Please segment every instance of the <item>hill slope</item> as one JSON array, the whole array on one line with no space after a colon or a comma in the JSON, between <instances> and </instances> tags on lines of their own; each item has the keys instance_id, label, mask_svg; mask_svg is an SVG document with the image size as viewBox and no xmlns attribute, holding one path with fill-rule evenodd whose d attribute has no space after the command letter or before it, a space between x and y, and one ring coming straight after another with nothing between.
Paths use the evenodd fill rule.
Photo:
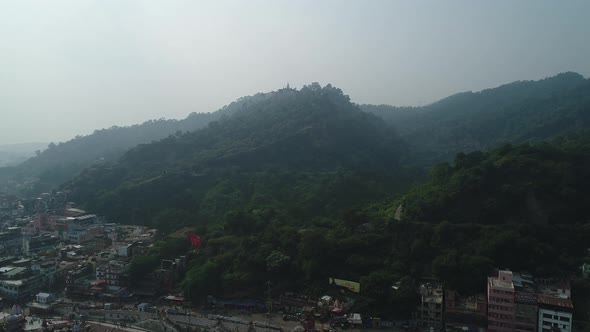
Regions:
<instances>
[{"instance_id":1,"label":"hill slope","mask_svg":"<svg viewBox=\"0 0 590 332\"><path fill-rule=\"evenodd\" d=\"M575 73L564 73L539 81L520 81L475 93L467 92L454 95L424 107L404 107L361 105L362 109L380 116L395 126L402 137L411 144L415 157L422 165L438 160L450 160L456 153L493 148L506 143L519 143L543 141L565 134L581 130L590 126L590 80Z\"/></svg>"},{"instance_id":2,"label":"hill slope","mask_svg":"<svg viewBox=\"0 0 590 332\"><path fill-rule=\"evenodd\" d=\"M0 167L13 166L19 164L35 155L35 151L39 150L44 148L47 144L43 143L22 143L18 144L12 144L0 145Z\"/></svg>"},{"instance_id":3,"label":"hill slope","mask_svg":"<svg viewBox=\"0 0 590 332\"><path fill-rule=\"evenodd\" d=\"M390 186L394 178L401 178L398 163L403 147L393 130L377 117L360 111L339 89L312 84L299 90L285 89L258 96L256 100L251 100L235 113L200 130L136 147L123 155L117 163L88 169L67 186L72 189L77 200L87 203L87 207L123 222L164 223L168 228L191 222L185 220L176 225L164 222L167 211L172 207L201 221L222 219L228 212L262 207L282 213L285 219L301 222L308 218L334 213L352 205L391 194L396 188Z\"/></svg>"},{"instance_id":4,"label":"hill slope","mask_svg":"<svg viewBox=\"0 0 590 332\"><path fill-rule=\"evenodd\" d=\"M114 126L107 129L95 130L92 134L84 136L78 136L66 142L56 144L52 143L43 151L15 166L0 168L0 181L12 178L21 181L26 178L40 178L34 184L33 192L46 191L70 180L82 170L94 164L115 161L129 149L141 144L160 140L171 135L178 135L205 127L211 122L228 115L241 108L243 103L252 97L244 97L215 112L207 113L193 113L181 120L168 119L150 120L138 125L123 127Z\"/></svg>"},{"instance_id":5,"label":"hill slope","mask_svg":"<svg viewBox=\"0 0 590 332\"><path fill-rule=\"evenodd\" d=\"M590 145L587 140L572 140L568 138L551 144L511 146L507 145L486 153L476 152L458 154L453 165L443 163L434 167L429 181L415 189L405 196L403 203L404 219L432 222L446 221L463 223L503 224L508 223L551 224L572 224L590 221L590 193L586 185L590 180Z\"/></svg>"},{"instance_id":6,"label":"hill slope","mask_svg":"<svg viewBox=\"0 0 590 332\"><path fill-rule=\"evenodd\" d=\"M237 293L252 296L262 294L267 281L271 280L275 292L301 290L317 295L341 293L326 284L329 276L362 282L356 310L386 317L408 318L414 307L413 281L424 276L436 276L448 286L468 295L485 290L485 279L494 267L504 266L548 276L559 276L578 267L586 252L585 240L590 236L590 225L581 225L587 213L588 152L588 145L579 140L564 140L555 144L508 146L486 153L459 154L455 165L437 165L430 181L399 200L404 206L404 221L393 221L395 195L408 186L400 160L407 154L407 147L384 120L359 110L341 91L330 86L322 88L314 84L299 91L285 89L248 99L235 113L196 131L132 148L115 163L92 166L65 186L91 210L111 217L113 221L147 224L168 232L189 224L202 236L203 246L193 258L183 285L194 301L202 301L206 295L230 296ZM158 264L161 253L147 258L136 258L133 273L139 276ZM186 249L185 238L157 244L156 251L168 245ZM394 291L390 285L400 280L400 290Z\"/></svg>"}]
</instances>

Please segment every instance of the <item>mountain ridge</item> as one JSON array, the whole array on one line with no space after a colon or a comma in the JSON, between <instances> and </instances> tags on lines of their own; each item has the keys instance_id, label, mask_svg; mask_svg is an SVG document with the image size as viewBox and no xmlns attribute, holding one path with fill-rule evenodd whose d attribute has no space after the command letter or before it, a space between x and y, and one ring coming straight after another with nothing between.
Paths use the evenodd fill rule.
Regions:
<instances>
[{"instance_id":1,"label":"mountain ridge","mask_svg":"<svg viewBox=\"0 0 590 332\"><path fill-rule=\"evenodd\" d=\"M355 105L339 89L312 84L299 90L285 89L262 95L246 104L238 111L197 131L169 137L160 141L137 146L123 155L118 162L108 167L95 167L84 172L64 188L71 188L74 197L100 212L109 215L112 206L119 206L118 202L129 200L125 197L149 192L158 197L158 191L164 191L184 202L181 208L204 218L223 218L218 212L204 213L200 211L218 190L231 190L239 202L233 208L245 207L258 191L253 187L262 186L266 201L282 207L288 203L275 197L300 195L300 190L285 194L278 184L292 181L295 187L317 186L313 181L323 179L327 184L336 181L349 181L385 179L384 184L375 184L375 192L353 185L360 193L343 199L347 202L364 201L369 197L391 192L382 186L392 181L392 171L399 169L399 160L403 145L393 130L380 118L362 111ZM124 209L112 214L122 218L129 218L130 214ZM285 178L278 177L271 181L264 178L266 174L284 174ZM142 205L130 201L127 206L131 209L142 209ZM336 207L346 205L337 199L330 199ZM227 178L233 178L236 183L226 183ZM151 202L150 206L154 207L162 204ZM324 189L317 187L318 195ZM334 180L330 177L339 174Z\"/></svg>"},{"instance_id":2,"label":"mountain ridge","mask_svg":"<svg viewBox=\"0 0 590 332\"><path fill-rule=\"evenodd\" d=\"M423 165L438 161L448 161L459 151L467 152L484 149L490 149L506 143L521 143L548 140L567 133L581 130L590 125L590 80L577 73L567 72L538 81L518 81L477 92L465 92L453 95L426 106L402 108L384 105L360 105L363 110L380 116L395 127L402 138L409 142L416 151L415 158Z\"/></svg>"}]
</instances>

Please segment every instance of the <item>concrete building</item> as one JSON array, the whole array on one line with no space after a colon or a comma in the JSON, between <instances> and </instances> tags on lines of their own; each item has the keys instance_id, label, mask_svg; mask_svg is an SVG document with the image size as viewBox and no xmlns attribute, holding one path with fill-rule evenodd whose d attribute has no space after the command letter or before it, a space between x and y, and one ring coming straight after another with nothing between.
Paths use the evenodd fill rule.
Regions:
<instances>
[{"instance_id":1,"label":"concrete building","mask_svg":"<svg viewBox=\"0 0 590 332\"><path fill-rule=\"evenodd\" d=\"M552 332L556 331L563 332L572 332L573 310L573 306L570 299L561 299L546 295L539 295L538 327L538 332Z\"/></svg>"},{"instance_id":2,"label":"concrete building","mask_svg":"<svg viewBox=\"0 0 590 332\"><path fill-rule=\"evenodd\" d=\"M17 253L21 251L22 247L22 235L20 227L9 227L0 232L0 250L5 253Z\"/></svg>"},{"instance_id":3,"label":"concrete building","mask_svg":"<svg viewBox=\"0 0 590 332\"><path fill-rule=\"evenodd\" d=\"M513 273L513 284L515 288L515 304L514 327L514 331L519 332L535 332L537 328L538 314L538 303L536 291L537 290L535 282L532 276L524 273Z\"/></svg>"},{"instance_id":4,"label":"concrete building","mask_svg":"<svg viewBox=\"0 0 590 332\"><path fill-rule=\"evenodd\" d=\"M537 328L538 314L538 306L537 295L533 293L516 292L515 297L514 327L514 332L535 332Z\"/></svg>"},{"instance_id":5,"label":"concrete building","mask_svg":"<svg viewBox=\"0 0 590 332\"><path fill-rule=\"evenodd\" d=\"M444 318L445 328L446 332L455 331L485 332L487 328L487 299L485 294L481 294L465 297L460 295L457 291L451 290L445 290L444 303L445 303Z\"/></svg>"},{"instance_id":6,"label":"concrete building","mask_svg":"<svg viewBox=\"0 0 590 332\"><path fill-rule=\"evenodd\" d=\"M419 313L419 323L422 328L430 328L436 331L442 331L443 323L443 293L442 286L428 283L420 286L421 303Z\"/></svg>"},{"instance_id":7,"label":"concrete building","mask_svg":"<svg viewBox=\"0 0 590 332\"><path fill-rule=\"evenodd\" d=\"M515 291L513 281L513 272L505 270L500 270L497 277L495 276L488 278L487 292L488 300L488 332L512 332L514 328L515 300Z\"/></svg>"},{"instance_id":8,"label":"concrete building","mask_svg":"<svg viewBox=\"0 0 590 332\"><path fill-rule=\"evenodd\" d=\"M571 300L571 288L568 281L562 280L557 282L544 284L539 287L538 302L539 306L538 315L538 332L572 332L573 310L573 304Z\"/></svg>"},{"instance_id":9,"label":"concrete building","mask_svg":"<svg viewBox=\"0 0 590 332\"><path fill-rule=\"evenodd\" d=\"M39 292L45 285L43 276L39 275L34 275L22 279L14 280L0 280L0 293L4 297L10 300L15 301L20 301L24 299L29 298Z\"/></svg>"},{"instance_id":10,"label":"concrete building","mask_svg":"<svg viewBox=\"0 0 590 332\"><path fill-rule=\"evenodd\" d=\"M55 249L59 243L61 239L59 237L46 234L30 237L23 237L22 248L22 252L26 255L50 251Z\"/></svg>"},{"instance_id":11,"label":"concrete building","mask_svg":"<svg viewBox=\"0 0 590 332\"><path fill-rule=\"evenodd\" d=\"M127 286L128 276L129 263L122 261L116 260L112 260L107 264L96 268L96 280L105 280L108 286L118 286L122 287Z\"/></svg>"},{"instance_id":12,"label":"concrete building","mask_svg":"<svg viewBox=\"0 0 590 332\"><path fill-rule=\"evenodd\" d=\"M51 303L55 300L55 296L49 293L47 293L41 292L36 295L36 302L43 304L49 304Z\"/></svg>"}]
</instances>

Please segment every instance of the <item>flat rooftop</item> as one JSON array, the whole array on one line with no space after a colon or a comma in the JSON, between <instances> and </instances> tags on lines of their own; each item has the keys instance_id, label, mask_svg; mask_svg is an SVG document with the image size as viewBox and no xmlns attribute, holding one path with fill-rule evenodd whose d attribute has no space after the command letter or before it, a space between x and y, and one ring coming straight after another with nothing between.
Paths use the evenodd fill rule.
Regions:
<instances>
[{"instance_id":1,"label":"flat rooftop","mask_svg":"<svg viewBox=\"0 0 590 332\"><path fill-rule=\"evenodd\" d=\"M501 280L495 277L491 277L489 278L492 288L514 290L514 286L512 282L501 281Z\"/></svg>"}]
</instances>

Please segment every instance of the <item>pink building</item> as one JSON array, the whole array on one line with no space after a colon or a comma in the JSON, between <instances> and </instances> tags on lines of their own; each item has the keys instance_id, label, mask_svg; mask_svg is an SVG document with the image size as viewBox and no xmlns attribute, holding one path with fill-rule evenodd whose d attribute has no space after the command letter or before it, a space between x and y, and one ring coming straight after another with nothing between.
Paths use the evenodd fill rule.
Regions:
<instances>
[{"instance_id":1,"label":"pink building","mask_svg":"<svg viewBox=\"0 0 590 332\"><path fill-rule=\"evenodd\" d=\"M500 270L497 277L489 277L488 280L487 292L488 298L488 332L512 332L514 327L515 301L515 291L513 281L513 275L511 271L506 271Z\"/></svg>"}]
</instances>

